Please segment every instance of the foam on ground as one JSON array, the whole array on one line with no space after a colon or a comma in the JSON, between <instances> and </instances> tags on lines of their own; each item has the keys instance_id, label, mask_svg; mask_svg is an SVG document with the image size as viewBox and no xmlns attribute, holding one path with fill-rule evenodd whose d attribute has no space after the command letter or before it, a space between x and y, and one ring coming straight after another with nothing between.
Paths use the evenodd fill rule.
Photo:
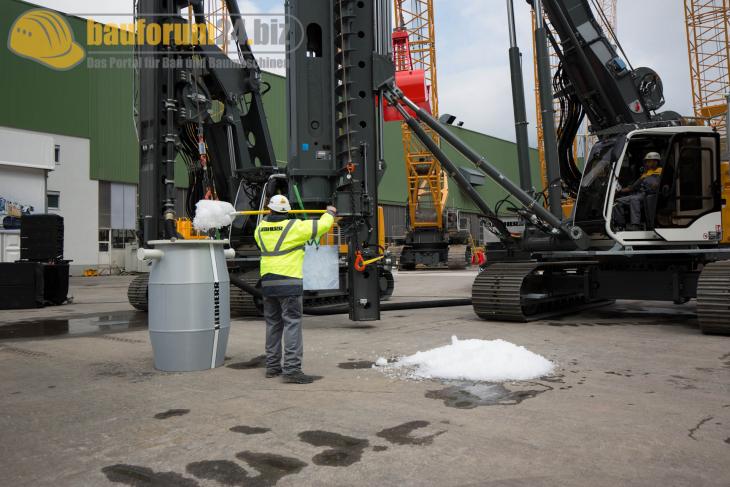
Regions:
<instances>
[{"instance_id":1,"label":"foam on ground","mask_svg":"<svg viewBox=\"0 0 730 487\"><path fill-rule=\"evenodd\" d=\"M554 371L554 364L545 358L522 347L500 339L491 341L474 339L460 340L454 335L451 344L398 359L391 363L384 359L378 359L376 367L389 375L417 379L435 379L497 382L529 380L549 375Z\"/></svg>"},{"instance_id":2,"label":"foam on ground","mask_svg":"<svg viewBox=\"0 0 730 487\"><path fill-rule=\"evenodd\" d=\"M231 214L235 212L235 208L228 202L208 200L201 200L196 205L196 214L192 224L196 230L206 232L213 229L218 229L229 226L233 223L234 216Z\"/></svg>"}]
</instances>

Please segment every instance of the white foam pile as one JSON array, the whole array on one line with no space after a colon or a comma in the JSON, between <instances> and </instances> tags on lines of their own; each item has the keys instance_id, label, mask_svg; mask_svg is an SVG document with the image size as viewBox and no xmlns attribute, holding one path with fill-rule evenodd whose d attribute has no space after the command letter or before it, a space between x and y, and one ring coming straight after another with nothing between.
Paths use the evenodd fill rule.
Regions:
<instances>
[{"instance_id":1,"label":"white foam pile","mask_svg":"<svg viewBox=\"0 0 730 487\"><path fill-rule=\"evenodd\" d=\"M460 340L454 335L451 344L402 358L390 363L382 357L376 361L375 367L389 375L417 379L438 379L495 382L530 380L551 374L554 369L554 364L545 358L522 347L500 339L490 341L475 339Z\"/></svg>"},{"instance_id":2,"label":"white foam pile","mask_svg":"<svg viewBox=\"0 0 730 487\"><path fill-rule=\"evenodd\" d=\"M196 230L205 232L214 229L219 229L231 225L233 221L235 209L230 203L221 201L205 200L201 200L196 205L196 214L192 224Z\"/></svg>"}]
</instances>

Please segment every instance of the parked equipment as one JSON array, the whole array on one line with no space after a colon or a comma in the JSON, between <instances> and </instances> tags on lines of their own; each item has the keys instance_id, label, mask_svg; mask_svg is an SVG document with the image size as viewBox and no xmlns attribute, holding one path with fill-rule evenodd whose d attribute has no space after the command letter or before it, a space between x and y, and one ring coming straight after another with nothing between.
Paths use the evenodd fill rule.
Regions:
<instances>
[{"instance_id":1,"label":"parked equipment","mask_svg":"<svg viewBox=\"0 0 730 487\"><path fill-rule=\"evenodd\" d=\"M547 207L503 176L481 156L448 131L445 126L394 88L386 94L393 104L404 106L510 193L521 206L518 212L526 224L524 234L513 236L496 216L486 213L501 244L489 245L489 266L477 277L473 289L474 311L484 319L504 321L527 321L563 314L617 299L655 300L682 303L697 297L701 329L707 333L730 333L730 246L722 243L723 234L730 231L730 223L720 215L729 195L721 193L720 136L711 128L682 125L682 118L674 112L656 112L665 104L660 76L649 68L634 68L623 59L598 25L587 0L534 0L542 105L552 107L552 84L561 87L557 95L577 130L583 115L589 118L591 131L599 138L581 172L570 152L575 131L562 130L556 142L552 115L544 114L547 165L550 182ZM655 194L648 194L643 203L641 228L622 228L614 216L618 190L641 177L646 154L657 151L661 156L661 181ZM550 80L546 41L550 40L560 59L559 79ZM571 218L564 218L561 203L563 192L577 198ZM543 9L554 31L547 30L543 15Z\"/></svg>"},{"instance_id":2,"label":"parked equipment","mask_svg":"<svg viewBox=\"0 0 730 487\"><path fill-rule=\"evenodd\" d=\"M28 261L47 262L62 261L64 254L64 222L63 217L53 214L34 214L24 216L20 219L21 239L21 260Z\"/></svg>"},{"instance_id":3,"label":"parked equipment","mask_svg":"<svg viewBox=\"0 0 730 487\"><path fill-rule=\"evenodd\" d=\"M70 261L64 259L64 226L62 217L51 214L39 214L35 215L25 215L21 217L20 255L21 259L14 263L0 263L0 309L23 309L38 308L48 305L61 305L68 300Z\"/></svg>"},{"instance_id":4,"label":"parked equipment","mask_svg":"<svg viewBox=\"0 0 730 487\"><path fill-rule=\"evenodd\" d=\"M419 138L393 107L385 106L385 121L401 121L407 185L407 214L408 230L404 240L397 243L397 259L401 270L413 270L416 266L437 267L445 266L453 269L462 269L471 264L472 250L469 227L462 227L458 210L447 209L449 187L447 174L433 154ZM438 118L439 114L434 7L434 0L394 0L396 27L392 34L393 56L396 68L396 85L420 107ZM422 128L435 145L440 145L439 136L426 126Z\"/></svg>"},{"instance_id":5,"label":"parked equipment","mask_svg":"<svg viewBox=\"0 0 730 487\"><path fill-rule=\"evenodd\" d=\"M236 36L238 62L232 61L217 45L202 43L171 44L160 50L158 46L141 46L136 55L145 57L137 72L139 96L137 123L141 154L140 177L140 240L143 247L152 248L151 241L180 239L181 233L177 227L175 161L181 158L187 166L190 183L185 211L189 218L194 214L194 204L201 199L215 199L231 202L239 212L262 209L273 195L285 193L298 209L319 210L334 202L342 219L338 228L346 253L341 289L329 292L305 293L305 306L350 303L353 320L377 319L379 299L392 293L392 280L380 240L376 183L384 165L376 140L382 117L376 110L372 80L380 75L390 80L394 69L385 56L375 62L370 54L378 49L386 52L388 33L374 34L371 28L386 17L385 2L338 1L309 8L295 14L303 20L312 11L327 15L329 23L321 22L322 32L299 22L290 22L290 57L289 94L293 97L304 83L318 89L326 114L318 104L310 104L301 118L291 112L291 155L286 172L277 167L262 100L268 90L253 56L237 1L225 1ZM231 308L236 313L256 313L255 289L258 284L259 252L252 237L259 215L237 217L229 231L230 244L237 254L229 268L234 288L231 293ZM139 0L135 17L147 25L188 23L181 9L192 8L192 22L200 29L208 24L203 0ZM139 276L128 288L130 303L138 309L148 309L148 276ZM315 69L306 71L308 61L322 66L324 54L329 63L314 83ZM369 54L363 60L347 59L351 48ZM297 127L318 139L308 143ZM342 109L358 113L358 118L342 116ZM289 11L298 9L293 1Z\"/></svg>"}]
</instances>

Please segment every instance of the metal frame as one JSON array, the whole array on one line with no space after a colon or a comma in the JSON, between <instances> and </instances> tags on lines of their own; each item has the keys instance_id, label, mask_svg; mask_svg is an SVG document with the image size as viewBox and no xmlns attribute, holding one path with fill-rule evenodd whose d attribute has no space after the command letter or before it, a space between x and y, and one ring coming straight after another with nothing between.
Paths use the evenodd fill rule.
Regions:
<instances>
[{"instance_id":1,"label":"metal frame","mask_svg":"<svg viewBox=\"0 0 730 487\"><path fill-rule=\"evenodd\" d=\"M730 90L730 0L684 0L684 6L694 110L696 117L707 120L711 126L717 128L723 135L726 130L727 94Z\"/></svg>"},{"instance_id":2,"label":"metal frame","mask_svg":"<svg viewBox=\"0 0 730 487\"><path fill-rule=\"evenodd\" d=\"M410 226L415 233L420 229L431 229L442 230L444 225L443 217L448 194L448 178L430 151L424 146L405 122L402 125L402 137L406 167L408 205ZM434 13L434 0L394 0L397 28L405 30L409 38L409 48L407 53L396 53L396 69L401 70L425 70L426 84L430 89L430 103L433 114L438 117L439 110ZM436 144L440 143L438 135L426 127L426 133ZM411 56L407 61L403 56Z\"/></svg>"},{"instance_id":3,"label":"metal frame","mask_svg":"<svg viewBox=\"0 0 730 487\"><path fill-rule=\"evenodd\" d=\"M367 321L380 319L380 262L358 269L357 263L368 262L381 256L378 214L378 184L385 168L383 140L382 90L385 85L394 81L395 68L390 57L390 10L384 0L291 0L287 4L288 39L287 54L290 149L287 171L291 188L303 189L302 200L310 207L326 206L334 201L341 219L339 227L348 240L347 289L349 293L350 320Z\"/></svg>"}]
</instances>

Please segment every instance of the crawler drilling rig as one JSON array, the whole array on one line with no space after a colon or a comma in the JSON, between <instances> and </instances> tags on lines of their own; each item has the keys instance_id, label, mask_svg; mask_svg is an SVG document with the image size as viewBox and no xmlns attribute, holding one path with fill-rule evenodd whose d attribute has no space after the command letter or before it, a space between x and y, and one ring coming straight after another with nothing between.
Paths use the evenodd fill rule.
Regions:
<instances>
[{"instance_id":1,"label":"crawler drilling rig","mask_svg":"<svg viewBox=\"0 0 730 487\"><path fill-rule=\"evenodd\" d=\"M537 19L536 34L540 73L540 89L549 184L547 209L536 198L507 179L482 157L396 88L385 94L405 115L408 108L416 117L410 124L424 123L519 200L526 229L521 236L510 235L496 215L485 213L501 243L488 248L489 265L475 280L472 297L475 312L484 319L502 321L529 321L567 313L619 299L668 301L680 304L696 298L701 329L706 333L730 333L730 248L725 237L730 229L727 211L727 174L722 174L719 134L711 128L686 125L679 113L658 111L665 103L661 78L651 69L629 65L617 39L610 39L596 20L588 0L532 0ZM614 217L618 190L631 184L644 173L643 160L648 151L661 154L661 181L655 194L647 194L642 207L643 223L639 229L622 228ZM591 132L598 138L581 172L572 156L572 143L578 126L583 117L588 117ZM556 139L552 109L553 83L565 112L560 138ZM555 80L550 77L547 43L551 42L561 62ZM571 216L565 219L561 206L563 192L577 199ZM450 163L433 147L444 168ZM554 31L546 30L544 15L549 19Z\"/></svg>"},{"instance_id":2,"label":"crawler drilling rig","mask_svg":"<svg viewBox=\"0 0 730 487\"><path fill-rule=\"evenodd\" d=\"M298 99L295 88L291 90L290 138L295 141L301 137L299 130L309 130L319 138L307 146L304 141L291 147L288 168L277 167L262 99L268 90L251 49L237 1L225 0L235 36L237 60L231 60L220 46L207 41L206 36L190 36L185 43L174 37L174 28L159 29L170 34L160 45L142 45L137 48L138 132L140 146L139 227L140 245L147 246L154 240L184 238L176 224L181 217L193 217L197 200L212 199L231 202L239 212L262 210L270 196L284 194L314 211L334 202L340 210L339 232L346 242L348 255L343 259L340 291L306 294L305 307L349 301L353 321L379 319L379 300L393 292L393 279L385 264L384 253L379 238L377 184L384 164L377 131L382 129L380 112L374 101L379 88L372 83L377 77L392 78L393 66L388 61L387 46L373 30L372 25L388 25L384 2L339 1L326 6L329 23L321 25L321 31L300 21L316 10L315 2L307 2L307 8L298 9L298 1L290 5L289 86L320 87L322 94L315 105L304 91ZM235 289L231 292L232 309L240 313L255 313L260 255L253 238L256 216L238 217L227 232L236 256L229 269ZM204 31L209 22L203 0L138 0L135 10L136 20L165 27L181 24L192 32ZM182 160L187 167L189 183L186 205L176 205L175 161ZM141 310L147 307L147 275L137 277L127 291L132 305ZM308 62L315 61L327 50L329 66L316 73ZM352 50L369 54L356 60ZM311 120L301 129L295 121ZM308 113L300 114L299 103ZM192 12L188 19L182 11Z\"/></svg>"}]
</instances>

